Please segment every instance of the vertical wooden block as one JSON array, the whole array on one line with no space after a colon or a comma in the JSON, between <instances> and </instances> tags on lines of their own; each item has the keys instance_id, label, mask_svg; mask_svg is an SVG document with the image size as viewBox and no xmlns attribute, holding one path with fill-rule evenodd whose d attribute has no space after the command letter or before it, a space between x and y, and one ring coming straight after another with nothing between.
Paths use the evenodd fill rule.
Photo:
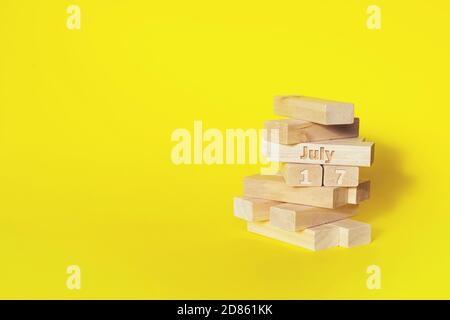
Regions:
<instances>
[{"instance_id":1,"label":"vertical wooden block","mask_svg":"<svg viewBox=\"0 0 450 320\"><path fill-rule=\"evenodd\" d=\"M349 248L360 245L369 244L371 241L371 228L370 224L360 222L354 220L346 219L330 223L330 225L335 226L339 228L339 246Z\"/></svg>"},{"instance_id":2,"label":"vertical wooden block","mask_svg":"<svg viewBox=\"0 0 450 320\"><path fill-rule=\"evenodd\" d=\"M358 137L359 131L359 119L355 117L354 123L345 125L323 125L311 122L301 120L293 119L269 120L265 122L265 128L269 134L267 136L270 142L271 137L270 130L277 129L279 133L279 141L272 141L276 143L287 144L294 144L327 140Z\"/></svg>"},{"instance_id":3,"label":"vertical wooden block","mask_svg":"<svg viewBox=\"0 0 450 320\"><path fill-rule=\"evenodd\" d=\"M323 168L324 171L323 176L323 182L324 186L333 186L350 187L354 187L358 186L359 182L359 167L347 166L332 166L324 165Z\"/></svg>"},{"instance_id":4,"label":"vertical wooden block","mask_svg":"<svg viewBox=\"0 0 450 320\"><path fill-rule=\"evenodd\" d=\"M237 217L247 221L264 221L269 219L269 215L270 207L276 205L281 204L281 202L269 200L255 198L245 197L234 197L234 215Z\"/></svg>"},{"instance_id":5,"label":"vertical wooden block","mask_svg":"<svg viewBox=\"0 0 450 320\"><path fill-rule=\"evenodd\" d=\"M349 204L358 204L363 201L369 199L370 195L370 181L363 181L362 183L361 181L357 187L352 187L348 188L348 194L347 199Z\"/></svg>"},{"instance_id":6,"label":"vertical wooden block","mask_svg":"<svg viewBox=\"0 0 450 320\"><path fill-rule=\"evenodd\" d=\"M348 188L342 187L291 187L286 184L282 176L274 175L275 176L263 175L252 175L244 178L244 196L291 203L327 208L335 208L347 204Z\"/></svg>"},{"instance_id":7,"label":"vertical wooden block","mask_svg":"<svg viewBox=\"0 0 450 320\"><path fill-rule=\"evenodd\" d=\"M357 206L349 205L334 209L326 209L300 205L287 203L276 205L271 207L269 217L270 225L288 231L299 231L320 225L348 218L355 215L356 213Z\"/></svg>"},{"instance_id":8,"label":"vertical wooden block","mask_svg":"<svg viewBox=\"0 0 450 320\"><path fill-rule=\"evenodd\" d=\"M280 115L321 124L328 125L350 124L354 122L354 106L352 103L348 103L322 99L302 96L276 96L274 99L274 113Z\"/></svg>"},{"instance_id":9,"label":"vertical wooden block","mask_svg":"<svg viewBox=\"0 0 450 320\"><path fill-rule=\"evenodd\" d=\"M283 168L283 176L286 184L290 186L322 186L323 174L323 169L320 165L302 164L290 163L286 163Z\"/></svg>"},{"instance_id":10,"label":"vertical wooden block","mask_svg":"<svg viewBox=\"0 0 450 320\"><path fill-rule=\"evenodd\" d=\"M248 222L247 227L248 231L274 239L315 251L321 250L338 246L339 242L339 228L331 225L323 225L316 227L307 229L303 231L292 232L283 230L272 226L267 222Z\"/></svg>"}]
</instances>

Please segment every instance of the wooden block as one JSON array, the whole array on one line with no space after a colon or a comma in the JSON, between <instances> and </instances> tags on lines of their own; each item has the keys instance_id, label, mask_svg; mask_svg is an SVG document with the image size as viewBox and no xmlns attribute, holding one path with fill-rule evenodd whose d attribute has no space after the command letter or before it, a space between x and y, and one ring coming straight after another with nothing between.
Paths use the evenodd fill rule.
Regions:
<instances>
[{"instance_id":1,"label":"wooden block","mask_svg":"<svg viewBox=\"0 0 450 320\"><path fill-rule=\"evenodd\" d=\"M330 223L330 225L335 226L339 228L339 246L349 248L360 245L369 244L371 241L371 228L370 224L360 222L354 220L346 219Z\"/></svg>"},{"instance_id":2,"label":"wooden block","mask_svg":"<svg viewBox=\"0 0 450 320\"><path fill-rule=\"evenodd\" d=\"M272 206L281 204L281 202L269 200L255 198L245 197L234 197L234 215L237 217L247 221L264 221L269 219L269 215L270 207Z\"/></svg>"},{"instance_id":3,"label":"wooden block","mask_svg":"<svg viewBox=\"0 0 450 320\"><path fill-rule=\"evenodd\" d=\"M306 121L293 119L271 120L265 122L265 129L267 129L269 141L271 136L270 130L277 129L279 133L279 141L271 141L275 143L279 142L282 144L294 144L327 140L358 137L359 131L359 118L355 118L353 124L339 125L323 125Z\"/></svg>"},{"instance_id":4,"label":"wooden block","mask_svg":"<svg viewBox=\"0 0 450 320\"><path fill-rule=\"evenodd\" d=\"M350 124L354 122L354 104L342 102L302 96L276 96L274 99L274 113L280 115L321 124L327 125Z\"/></svg>"},{"instance_id":5,"label":"wooden block","mask_svg":"<svg viewBox=\"0 0 450 320\"><path fill-rule=\"evenodd\" d=\"M290 186L322 186L323 176L323 169L321 165L303 164L290 163L286 163L283 168L283 176L286 184Z\"/></svg>"},{"instance_id":6,"label":"wooden block","mask_svg":"<svg viewBox=\"0 0 450 320\"><path fill-rule=\"evenodd\" d=\"M357 213L357 206L351 205L344 206L336 209L327 209L301 205L288 203L284 203L270 207L269 219L271 226L277 227L287 231L300 231L309 228L352 217Z\"/></svg>"},{"instance_id":7,"label":"wooden block","mask_svg":"<svg viewBox=\"0 0 450 320\"><path fill-rule=\"evenodd\" d=\"M349 204L358 204L363 201L369 199L370 195L370 181L363 181L362 183L361 181L357 187L352 187L348 188L348 194L347 198Z\"/></svg>"},{"instance_id":8,"label":"wooden block","mask_svg":"<svg viewBox=\"0 0 450 320\"><path fill-rule=\"evenodd\" d=\"M362 142L366 141L365 137L358 136L358 137L351 138L339 139L335 139L335 141L342 142Z\"/></svg>"},{"instance_id":9,"label":"wooden block","mask_svg":"<svg viewBox=\"0 0 450 320\"><path fill-rule=\"evenodd\" d=\"M354 187L358 186L359 182L359 167L343 166L333 166L323 165L323 186L337 186L350 187Z\"/></svg>"},{"instance_id":10,"label":"wooden block","mask_svg":"<svg viewBox=\"0 0 450 320\"><path fill-rule=\"evenodd\" d=\"M369 142L347 139L342 139L338 140L330 140L311 143L304 143L289 145L278 144L263 140L262 147L263 154L267 157L269 161L279 162L335 165L356 166L369 167L373 162L374 146L374 142Z\"/></svg>"},{"instance_id":11,"label":"wooden block","mask_svg":"<svg viewBox=\"0 0 450 320\"><path fill-rule=\"evenodd\" d=\"M335 227L336 226L324 225L307 229L303 231L292 232L283 230L272 226L267 222L248 222L247 227L248 231L274 239L278 240L308 249L316 251L338 246L339 242L339 228Z\"/></svg>"},{"instance_id":12,"label":"wooden block","mask_svg":"<svg viewBox=\"0 0 450 320\"><path fill-rule=\"evenodd\" d=\"M282 176L258 175L244 177L244 196L292 203L327 208L335 208L347 204L348 188L336 187L291 187L286 184Z\"/></svg>"}]
</instances>

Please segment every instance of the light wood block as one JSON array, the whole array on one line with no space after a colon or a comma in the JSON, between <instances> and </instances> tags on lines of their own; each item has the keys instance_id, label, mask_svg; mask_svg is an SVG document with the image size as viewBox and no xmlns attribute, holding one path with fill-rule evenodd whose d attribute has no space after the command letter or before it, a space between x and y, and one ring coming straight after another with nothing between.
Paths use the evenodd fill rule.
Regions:
<instances>
[{"instance_id":1,"label":"light wood block","mask_svg":"<svg viewBox=\"0 0 450 320\"><path fill-rule=\"evenodd\" d=\"M323 165L323 186L337 186L350 187L354 187L358 186L359 182L359 167L345 166L333 166Z\"/></svg>"},{"instance_id":2,"label":"light wood block","mask_svg":"<svg viewBox=\"0 0 450 320\"><path fill-rule=\"evenodd\" d=\"M369 167L373 164L374 146L373 142L362 141L351 139L330 140L311 143L303 143L291 145L278 144L264 140L262 144L262 151L269 161L278 162L317 164L333 165L356 166Z\"/></svg>"},{"instance_id":3,"label":"light wood block","mask_svg":"<svg viewBox=\"0 0 450 320\"><path fill-rule=\"evenodd\" d=\"M281 202L269 200L255 198L245 197L234 197L234 215L237 217L247 221L264 221L269 219L269 215L270 207L281 204Z\"/></svg>"},{"instance_id":4,"label":"light wood block","mask_svg":"<svg viewBox=\"0 0 450 320\"><path fill-rule=\"evenodd\" d=\"M279 130L279 141L271 141L275 143L288 144L296 144L300 143L321 141L325 140L340 139L358 137L359 131L359 118L355 118L354 123L345 125L323 125L306 121L294 119L270 120L265 122L265 129L267 129L269 141L271 136L270 131L275 129Z\"/></svg>"},{"instance_id":5,"label":"light wood block","mask_svg":"<svg viewBox=\"0 0 450 320\"><path fill-rule=\"evenodd\" d=\"M359 136L357 137L341 139L335 139L335 141L342 142L362 142L366 141L365 137Z\"/></svg>"},{"instance_id":6,"label":"light wood block","mask_svg":"<svg viewBox=\"0 0 450 320\"><path fill-rule=\"evenodd\" d=\"M327 209L301 205L288 203L278 204L270 208L270 216L269 214L270 225L288 231L300 231L309 228L352 217L357 214L357 206L351 205L344 206L336 209Z\"/></svg>"},{"instance_id":7,"label":"light wood block","mask_svg":"<svg viewBox=\"0 0 450 320\"><path fill-rule=\"evenodd\" d=\"M282 176L257 175L244 177L244 196L292 203L327 208L335 208L347 204L348 188L338 187L293 187L286 185Z\"/></svg>"},{"instance_id":8,"label":"light wood block","mask_svg":"<svg viewBox=\"0 0 450 320\"><path fill-rule=\"evenodd\" d=\"M371 228L370 224L360 222L354 220L346 219L330 223L330 225L335 226L339 228L339 246L349 248L360 245L369 244L371 241Z\"/></svg>"},{"instance_id":9,"label":"light wood block","mask_svg":"<svg viewBox=\"0 0 450 320\"><path fill-rule=\"evenodd\" d=\"M348 195L347 199L349 204L358 204L363 201L369 199L370 195L370 181L363 181L362 183L361 181L357 187L352 187L348 188Z\"/></svg>"},{"instance_id":10,"label":"light wood block","mask_svg":"<svg viewBox=\"0 0 450 320\"><path fill-rule=\"evenodd\" d=\"M350 124L354 122L354 105L351 103L347 103L310 97L300 96L276 96L274 99L274 113L279 115L288 117L312 122L327 125Z\"/></svg>"},{"instance_id":11,"label":"light wood block","mask_svg":"<svg viewBox=\"0 0 450 320\"><path fill-rule=\"evenodd\" d=\"M272 226L267 222L248 222L247 227L248 231L274 239L289 243L297 246L315 251L321 250L338 246L339 242L339 228L328 225L324 225L296 232L286 231Z\"/></svg>"},{"instance_id":12,"label":"light wood block","mask_svg":"<svg viewBox=\"0 0 450 320\"><path fill-rule=\"evenodd\" d=\"M321 165L303 164L289 163L285 163L282 171L284 179L286 184L290 186L322 186L323 176L323 169Z\"/></svg>"}]
</instances>

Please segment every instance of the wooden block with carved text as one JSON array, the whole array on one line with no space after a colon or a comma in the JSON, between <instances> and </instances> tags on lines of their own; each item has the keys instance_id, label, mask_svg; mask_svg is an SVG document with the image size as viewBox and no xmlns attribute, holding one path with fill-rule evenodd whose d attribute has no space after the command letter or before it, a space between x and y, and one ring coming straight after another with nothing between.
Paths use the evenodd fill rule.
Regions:
<instances>
[{"instance_id":1,"label":"wooden block with carved text","mask_svg":"<svg viewBox=\"0 0 450 320\"><path fill-rule=\"evenodd\" d=\"M339 228L331 225L323 225L295 232L283 230L272 226L267 222L248 222L247 227L248 231L274 239L298 246L304 248L315 251L336 247L339 243Z\"/></svg>"},{"instance_id":2,"label":"wooden block with carved text","mask_svg":"<svg viewBox=\"0 0 450 320\"><path fill-rule=\"evenodd\" d=\"M234 197L234 215L237 217L247 221L264 221L269 219L269 215L270 207L276 205L281 204L281 202L269 200L255 198L243 197Z\"/></svg>"},{"instance_id":3,"label":"wooden block with carved text","mask_svg":"<svg viewBox=\"0 0 450 320\"><path fill-rule=\"evenodd\" d=\"M287 145L279 144L264 140L262 144L262 151L269 161L278 162L299 163L314 164L333 165L356 166L369 167L373 164L374 146L374 142L361 141L354 139L341 139L337 140L329 140L316 142Z\"/></svg>"},{"instance_id":4,"label":"wooden block with carved text","mask_svg":"<svg viewBox=\"0 0 450 320\"><path fill-rule=\"evenodd\" d=\"M358 204L363 201L369 199L370 195L370 181L363 181L362 183L361 181L357 187L349 187L348 190L348 194L347 198L349 204Z\"/></svg>"},{"instance_id":5,"label":"wooden block with carved text","mask_svg":"<svg viewBox=\"0 0 450 320\"><path fill-rule=\"evenodd\" d=\"M323 125L306 121L293 119L269 120L265 122L265 128L268 133L267 137L270 142L271 140L271 130L278 130L278 141L272 141L273 143L290 144L295 144L307 142L313 142L326 140L339 139L358 137L359 131L359 118L355 118L353 124L339 125Z\"/></svg>"},{"instance_id":6,"label":"wooden block with carved text","mask_svg":"<svg viewBox=\"0 0 450 320\"><path fill-rule=\"evenodd\" d=\"M282 171L284 179L286 184L290 186L322 186L323 176L323 169L321 165L305 164L289 163L284 164Z\"/></svg>"},{"instance_id":7,"label":"wooden block with carved text","mask_svg":"<svg viewBox=\"0 0 450 320\"><path fill-rule=\"evenodd\" d=\"M244 178L244 196L291 203L327 208L335 208L347 204L348 188L342 187L293 187L286 185L282 176L276 175L253 175Z\"/></svg>"},{"instance_id":8,"label":"wooden block with carved text","mask_svg":"<svg viewBox=\"0 0 450 320\"><path fill-rule=\"evenodd\" d=\"M323 186L335 186L350 187L354 187L358 186L359 182L359 167L349 166L333 166L323 165Z\"/></svg>"},{"instance_id":9,"label":"wooden block with carved text","mask_svg":"<svg viewBox=\"0 0 450 320\"><path fill-rule=\"evenodd\" d=\"M357 214L357 206L349 205L334 209L327 209L301 205L288 203L283 203L271 207L269 217L270 225L288 231L298 231L324 224L344 219L347 219Z\"/></svg>"},{"instance_id":10,"label":"wooden block with carved text","mask_svg":"<svg viewBox=\"0 0 450 320\"><path fill-rule=\"evenodd\" d=\"M351 103L341 102L310 97L300 96L276 96L274 99L274 113L279 115L326 125L352 124L354 121L354 105Z\"/></svg>"},{"instance_id":11,"label":"wooden block with carved text","mask_svg":"<svg viewBox=\"0 0 450 320\"><path fill-rule=\"evenodd\" d=\"M367 244L371 242L371 228L370 224L360 222L354 220L346 219L330 223L330 225L335 226L339 228L339 246L349 248L356 246L361 245Z\"/></svg>"}]
</instances>

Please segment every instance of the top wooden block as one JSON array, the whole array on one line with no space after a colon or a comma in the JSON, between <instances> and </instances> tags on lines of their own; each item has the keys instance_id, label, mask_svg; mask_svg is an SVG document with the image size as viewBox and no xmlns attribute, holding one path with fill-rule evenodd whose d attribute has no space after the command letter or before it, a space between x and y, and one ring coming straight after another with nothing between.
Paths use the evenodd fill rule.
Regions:
<instances>
[{"instance_id":1,"label":"top wooden block","mask_svg":"<svg viewBox=\"0 0 450 320\"><path fill-rule=\"evenodd\" d=\"M359 118L354 118L354 123L342 125L323 125L302 120L292 119L270 120L265 121L265 128L267 131L267 141L277 142L281 144L296 144L300 143L321 141L325 140L344 139L358 137L359 133ZM278 141L272 141L272 130L278 130Z\"/></svg>"},{"instance_id":2,"label":"top wooden block","mask_svg":"<svg viewBox=\"0 0 450 320\"><path fill-rule=\"evenodd\" d=\"M276 96L274 99L274 113L279 115L326 125L351 124L354 122L354 105L349 103L334 101L302 96Z\"/></svg>"}]
</instances>

